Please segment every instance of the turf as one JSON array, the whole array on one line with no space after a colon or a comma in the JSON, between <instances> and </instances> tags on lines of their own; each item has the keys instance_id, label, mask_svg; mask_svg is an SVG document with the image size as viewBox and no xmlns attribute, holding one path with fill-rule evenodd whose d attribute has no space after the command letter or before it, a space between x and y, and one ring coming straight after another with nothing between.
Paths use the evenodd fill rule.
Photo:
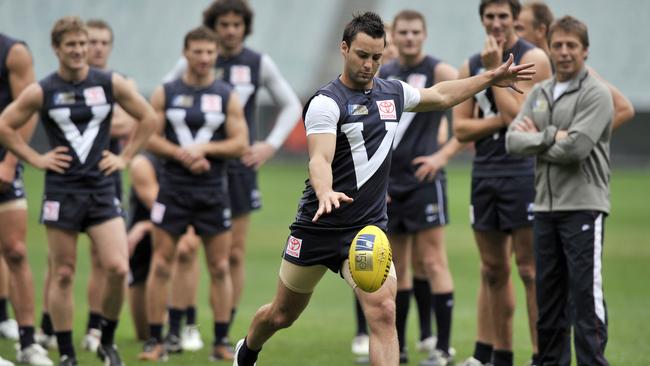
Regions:
<instances>
[{"instance_id":1,"label":"turf","mask_svg":"<svg viewBox=\"0 0 650 366\"><path fill-rule=\"evenodd\" d=\"M649 335L650 323L647 307L650 302L650 294L646 281L650 276L650 229L646 195L650 182L648 171L616 170L613 175L612 192L612 214L606 223L604 266L604 282L610 325L610 341L606 352L612 365L649 365L650 357L644 350ZM244 335L253 314L260 305L271 300L276 286L280 257L306 176L306 163L268 165L261 171L260 181L265 207L253 216L247 260L248 281L236 321L232 327L231 338L235 341ZM352 292L337 275L329 273L320 284L308 308L294 326L277 334L265 347L258 363L263 365L354 365L354 358L350 352L350 343L354 330ZM468 222L469 188L469 166L459 165L448 169L450 211L451 223L447 230L447 242L450 262L456 288L452 338L452 344L458 352L458 360L471 355L476 329L475 308L478 278L478 258ZM42 281L46 264L46 244L43 226L38 224L43 174L28 167L26 171L26 187L30 203L30 218L28 239L29 259L34 272L38 312L42 301ZM82 236L78 245L77 276L75 284L75 345L79 345L86 321L85 287L89 265L87 240ZM515 278L518 304L514 324L515 365L524 365L531 353L521 282ZM139 364L136 358L142 346L135 341L130 317L125 306L116 341L127 365ZM198 319L204 341L211 342L212 323L207 298L208 279L203 273L200 284ZM199 352L172 357L168 364L208 365L209 347ZM410 314L408 338L412 366L426 355L416 354L414 344L418 332L414 306ZM0 356L14 360L13 342L0 339ZM99 364L95 357L77 349L82 364ZM50 352L56 358L58 353Z\"/></svg>"}]
</instances>

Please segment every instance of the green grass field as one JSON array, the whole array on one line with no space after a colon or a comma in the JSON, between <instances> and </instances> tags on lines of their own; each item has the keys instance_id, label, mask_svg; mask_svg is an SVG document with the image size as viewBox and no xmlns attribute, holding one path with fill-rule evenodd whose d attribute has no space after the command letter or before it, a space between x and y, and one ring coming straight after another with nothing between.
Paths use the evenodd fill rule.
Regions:
<instances>
[{"instance_id":1,"label":"green grass field","mask_svg":"<svg viewBox=\"0 0 650 366\"><path fill-rule=\"evenodd\" d=\"M650 172L618 170L613 173L612 194L612 214L606 225L604 264L604 283L610 323L610 338L607 354L612 365L650 365L650 355L644 350L650 335L650 317L648 313L650 290L646 282L650 276L650 231L647 192L650 182ZM306 176L306 164L274 164L264 168L260 178L265 207L254 215L250 237L247 264L248 282L236 321L232 327L231 338L235 341L244 335L252 315L259 306L271 300L276 285L281 253ZM354 365L354 358L350 352L350 343L354 330L352 294L347 285L336 275L329 273L318 287L310 306L292 328L280 332L265 347L258 363L262 365ZM461 165L448 168L449 194L451 223L447 230L447 241L450 263L456 287L452 339L459 360L471 355L476 329L475 308L478 279L478 258L468 222L469 188L469 166ZM38 224L43 179L41 173L27 168L26 179L30 201L29 258L34 273L38 312L42 302L42 281L46 265L46 244L43 226ZM87 240L82 236L79 245L75 298L75 345L79 344L85 328L86 316L85 286L89 265ZM531 353L521 282L515 279L517 294L517 308L514 325L515 365L524 365ZM116 341L127 364L138 364L136 358L141 346L135 339L130 318L125 306ZM200 328L206 343L211 342L212 324L207 297L208 280L204 273L201 279L198 303ZM209 347L199 352L170 358L169 365L208 365ZM412 366L426 355L416 354L414 344L418 332L415 307L412 307L409 323L409 346ZM14 360L13 343L0 339L0 356ZM96 357L77 349L82 364L100 364ZM59 355L52 351L53 359Z\"/></svg>"}]
</instances>

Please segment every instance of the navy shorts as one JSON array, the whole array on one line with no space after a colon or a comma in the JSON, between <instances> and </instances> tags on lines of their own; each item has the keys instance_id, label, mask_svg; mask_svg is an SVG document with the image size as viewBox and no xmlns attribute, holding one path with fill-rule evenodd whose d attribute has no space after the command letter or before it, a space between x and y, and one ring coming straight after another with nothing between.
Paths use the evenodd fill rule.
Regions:
<instances>
[{"instance_id":1,"label":"navy shorts","mask_svg":"<svg viewBox=\"0 0 650 366\"><path fill-rule=\"evenodd\" d=\"M509 232L514 229L532 227L534 217L533 206L535 195L533 176L520 176L516 177L472 178L470 217L470 222L476 231L496 231Z\"/></svg>"},{"instance_id":2,"label":"navy shorts","mask_svg":"<svg viewBox=\"0 0 650 366\"><path fill-rule=\"evenodd\" d=\"M205 189L193 189L168 187L162 186L159 191L157 198L152 207L151 214L151 221L157 226L174 236L179 237L187 231L188 226L192 225L199 236L207 236L216 235L231 228L231 212L228 194L215 188Z\"/></svg>"},{"instance_id":3,"label":"navy shorts","mask_svg":"<svg viewBox=\"0 0 650 366\"><path fill-rule=\"evenodd\" d=\"M344 260L348 259L349 251L352 241L357 234L364 226L347 228L317 228L297 227L293 224L291 228L291 233L287 240L283 253L283 258L292 263L301 266L324 265L334 272L339 273L341 265Z\"/></svg>"},{"instance_id":4,"label":"navy shorts","mask_svg":"<svg viewBox=\"0 0 650 366\"><path fill-rule=\"evenodd\" d=\"M41 223L46 225L68 230L79 232L85 232L88 227L100 224L116 217L123 217L121 203L114 193L112 189L108 191L87 193L83 192L46 192L44 196L41 214Z\"/></svg>"},{"instance_id":5,"label":"navy shorts","mask_svg":"<svg viewBox=\"0 0 650 366\"><path fill-rule=\"evenodd\" d=\"M146 283L150 267L152 255L152 248L151 235L147 233L137 245L134 250L133 253L129 259L129 271L128 284L130 287Z\"/></svg>"},{"instance_id":6,"label":"navy shorts","mask_svg":"<svg viewBox=\"0 0 650 366\"><path fill-rule=\"evenodd\" d=\"M391 195L391 201L387 204L388 222L388 234L409 234L434 227L446 225L448 222L448 211L446 185L446 180L435 180L435 182L424 184L412 191L397 195Z\"/></svg>"},{"instance_id":7,"label":"navy shorts","mask_svg":"<svg viewBox=\"0 0 650 366\"><path fill-rule=\"evenodd\" d=\"M228 189L230 198L232 213L233 217L244 215L261 208L262 204L260 190L259 192L257 181L257 173L254 171L246 171L242 172L228 172Z\"/></svg>"},{"instance_id":8,"label":"navy shorts","mask_svg":"<svg viewBox=\"0 0 650 366\"><path fill-rule=\"evenodd\" d=\"M11 186L5 191L0 192L0 203L3 203L25 198L24 184L23 179L23 166L19 163L16 167L15 175L14 180Z\"/></svg>"}]
</instances>

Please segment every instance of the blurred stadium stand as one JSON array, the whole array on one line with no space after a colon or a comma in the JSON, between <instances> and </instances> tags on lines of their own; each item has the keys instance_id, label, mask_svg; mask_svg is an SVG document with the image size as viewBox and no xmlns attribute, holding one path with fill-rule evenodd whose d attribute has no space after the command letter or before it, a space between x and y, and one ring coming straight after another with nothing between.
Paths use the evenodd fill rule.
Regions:
<instances>
[{"instance_id":1,"label":"blurred stadium stand","mask_svg":"<svg viewBox=\"0 0 650 366\"><path fill-rule=\"evenodd\" d=\"M354 12L374 10L388 21L401 9L410 8L423 12L427 17L429 34L425 50L458 67L471 54L481 49L485 37L478 16L478 0L440 0L432 1L410 0L325 0L250 0L255 12L253 31L247 42L249 47L270 54L302 100L306 100L315 89L340 73L341 63L338 48L343 26ZM112 67L135 79L142 93L148 95L180 56L183 34L200 23L202 10L212 1L144 0L131 1L121 0L0 0L0 31L27 41L34 55L37 77L41 78L56 67L56 59L50 48L49 33L53 22L61 16L76 14L84 18L99 17L108 21L115 30L115 46L111 62ZM591 42L589 64L631 99L637 110L637 117L617 132L612 143L614 164L650 167L650 144L644 143L650 135L650 88L646 85L650 79L650 48L647 43L650 33L646 18L650 11L650 2L633 0L575 0L571 1L553 0L547 2L558 16L571 14L586 22L589 27ZM262 93L260 97L260 128L266 130L274 114L268 95ZM43 139L39 134L34 142L42 147Z\"/></svg>"}]
</instances>

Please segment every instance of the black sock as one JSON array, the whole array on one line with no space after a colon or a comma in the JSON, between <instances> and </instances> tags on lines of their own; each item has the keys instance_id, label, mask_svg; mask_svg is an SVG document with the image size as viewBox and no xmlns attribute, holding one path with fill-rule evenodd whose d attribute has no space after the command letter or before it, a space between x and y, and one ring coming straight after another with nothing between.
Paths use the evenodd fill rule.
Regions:
<instances>
[{"instance_id":1,"label":"black sock","mask_svg":"<svg viewBox=\"0 0 650 366\"><path fill-rule=\"evenodd\" d=\"M102 316L101 325L101 345L112 346L114 343L114 337L116 329L118 324L118 320L112 320Z\"/></svg>"},{"instance_id":2,"label":"black sock","mask_svg":"<svg viewBox=\"0 0 650 366\"><path fill-rule=\"evenodd\" d=\"M45 335L50 336L54 335L54 331L52 322L49 313L45 312L42 313L40 328L41 326L41 329Z\"/></svg>"},{"instance_id":3,"label":"black sock","mask_svg":"<svg viewBox=\"0 0 650 366\"><path fill-rule=\"evenodd\" d=\"M89 313L86 332L87 330L87 332L91 329L100 329L102 320L102 315L91 311Z\"/></svg>"},{"instance_id":4,"label":"black sock","mask_svg":"<svg viewBox=\"0 0 650 366\"><path fill-rule=\"evenodd\" d=\"M0 322L4 322L4 321L8 320L8 302L6 298L0 298Z\"/></svg>"},{"instance_id":5,"label":"black sock","mask_svg":"<svg viewBox=\"0 0 650 366\"><path fill-rule=\"evenodd\" d=\"M237 312L237 308L233 307L231 310L230 323L233 323Z\"/></svg>"},{"instance_id":6,"label":"black sock","mask_svg":"<svg viewBox=\"0 0 650 366\"><path fill-rule=\"evenodd\" d=\"M367 322L361 305L356 295L354 295L355 299L355 309L357 329L357 335L367 335L368 333Z\"/></svg>"},{"instance_id":7,"label":"black sock","mask_svg":"<svg viewBox=\"0 0 650 366\"><path fill-rule=\"evenodd\" d=\"M162 343L163 338L162 337L162 333L163 325L161 324L149 324L149 330L150 338L156 339L159 343Z\"/></svg>"},{"instance_id":8,"label":"black sock","mask_svg":"<svg viewBox=\"0 0 650 366\"><path fill-rule=\"evenodd\" d=\"M513 366L513 353L512 351L502 350L494 350L493 353L493 360L492 362L493 366Z\"/></svg>"},{"instance_id":9,"label":"black sock","mask_svg":"<svg viewBox=\"0 0 650 366\"><path fill-rule=\"evenodd\" d=\"M424 279L420 279L413 277L413 291L418 311L418 315L420 332L420 339L421 341L432 336L432 322L431 315L432 311L430 286L428 280Z\"/></svg>"},{"instance_id":10,"label":"black sock","mask_svg":"<svg viewBox=\"0 0 650 366\"><path fill-rule=\"evenodd\" d=\"M228 343L228 331L230 324L229 322L214 322L214 339L215 339L214 343L215 345L226 344Z\"/></svg>"},{"instance_id":11,"label":"black sock","mask_svg":"<svg viewBox=\"0 0 650 366\"><path fill-rule=\"evenodd\" d=\"M169 320L168 318L169 326L169 333L178 337L180 337L180 331L182 319L184 312L183 310L173 308L168 309Z\"/></svg>"},{"instance_id":12,"label":"black sock","mask_svg":"<svg viewBox=\"0 0 650 366\"><path fill-rule=\"evenodd\" d=\"M484 364L489 362L492 360L493 346L489 344L484 343L477 341L475 344L475 348L473 358L474 358Z\"/></svg>"},{"instance_id":13,"label":"black sock","mask_svg":"<svg viewBox=\"0 0 650 366\"><path fill-rule=\"evenodd\" d=\"M72 335L72 331L55 332L60 356L67 356L71 358L76 358L73 342Z\"/></svg>"},{"instance_id":14,"label":"black sock","mask_svg":"<svg viewBox=\"0 0 650 366\"><path fill-rule=\"evenodd\" d=\"M192 305L193 306L188 306L185 311L186 321L186 325L190 325L191 326L196 325L196 307Z\"/></svg>"},{"instance_id":15,"label":"black sock","mask_svg":"<svg viewBox=\"0 0 650 366\"><path fill-rule=\"evenodd\" d=\"M398 338L399 350L400 352L404 352L404 348L406 343L405 337L406 331L406 323L409 309L411 293L411 289L407 289L403 290L398 290L396 297L396 325Z\"/></svg>"},{"instance_id":16,"label":"black sock","mask_svg":"<svg viewBox=\"0 0 650 366\"><path fill-rule=\"evenodd\" d=\"M29 346L35 343L34 336L35 331L33 326L20 326L19 329L20 345L21 349L24 349Z\"/></svg>"},{"instance_id":17,"label":"black sock","mask_svg":"<svg viewBox=\"0 0 650 366\"><path fill-rule=\"evenodd\" d=\"M257 360L259 354L261 350L252 350L248 347L246 341L246 337L243 343L237 354L237 361L239 366L253 366Z\"/></svg>"},{"instance_id":18,"label":"black sock","mask_svg":"<svg viewBox=\"0 0 650 366\"><path fill-rule=\"evenodd\" d=\"M452 320L453 300L453 292L449 293L443 294L432 294L432 301L434 309L437 326L437 342L436 349L441 350L447 353L449 352L449 346Z\"/></svg>"}]
</instances>

